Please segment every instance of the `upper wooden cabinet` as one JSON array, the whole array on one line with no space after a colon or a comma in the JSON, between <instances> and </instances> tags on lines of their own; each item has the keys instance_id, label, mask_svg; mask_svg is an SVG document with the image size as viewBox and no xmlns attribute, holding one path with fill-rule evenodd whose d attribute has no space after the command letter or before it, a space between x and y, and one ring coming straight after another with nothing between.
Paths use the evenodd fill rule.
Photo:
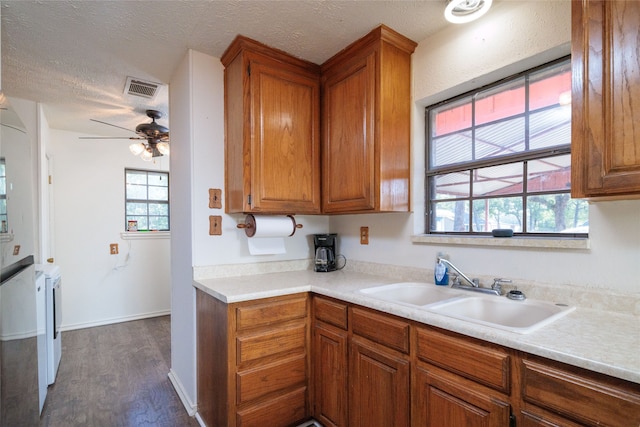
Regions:
<instances>
[{"instance_id":1,"label":"upper wooden cabinet","mask_svg":"<svg viewBox=\"0 0 640 427\"><path fill-rule=\"evenodd\" d=\"M323 213L409 211L411 85L411 55L416 47L415 43L385 26L380 26L330 59L322 65L322 127L323 131L322 172Z\"/></svg>"},{"instance_id":2,"label":"upper wooden cabinet","mask_svg":"<svg viewBox=\"0 0 640 427\"><path fill-rule=\"evenodd\" d=\"M572 140L572 196L600 198L608 197L625 198L636 198L640 196L640 56L637 49L640 36L640 2L633 0L572 0L572 33L573 107Z\"/></svg>"},{"instance_id":3,"label":"upper wooden cabinet","mask_svg":"<svg viewBox=\"0 0 640 427\"><path fill-rule=\"evenodd\" d=\"M225 68L224 76L225 90L225 208L227 213L251 212L256 213L289 213L312 214L320 213L320 134L319 130L320 106L320 91L319 66L296 58L239 35L223 54L221 61Z\"/></svg>"}]
</instances>

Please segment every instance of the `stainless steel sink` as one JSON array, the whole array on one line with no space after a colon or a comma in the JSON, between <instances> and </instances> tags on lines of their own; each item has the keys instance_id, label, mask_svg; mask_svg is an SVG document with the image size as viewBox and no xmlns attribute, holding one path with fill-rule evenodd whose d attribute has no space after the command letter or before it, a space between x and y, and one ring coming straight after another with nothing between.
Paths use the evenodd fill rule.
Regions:
<instances>
[{"instance_id":1,"label":"stainless steel sink","mask_svg":"<svg viewBox=\"0 0 640 427\"><path fill-rule=\"evenodd\" d=\"M388 301L416 306L424 306L458 297L461 293L453 291L446 287L440 287L432 284L417 282L401 282L392 284L363 289L360 292L376 298Z\"/></svg>"},{"instance_id":2,"label":"stainless steel sink","mask_svg":"<svg viewBox=\"0 0 640 427\"><path fill-rule=\"evenodd\" d=\"M487 297L470 297L434 304L428 307L429 311L451 317L510 331L524 334L532 332L560 318L573 311L575 307L533 300L513 301L506 298L489 296Z\"/></svg>"}]
</instances>

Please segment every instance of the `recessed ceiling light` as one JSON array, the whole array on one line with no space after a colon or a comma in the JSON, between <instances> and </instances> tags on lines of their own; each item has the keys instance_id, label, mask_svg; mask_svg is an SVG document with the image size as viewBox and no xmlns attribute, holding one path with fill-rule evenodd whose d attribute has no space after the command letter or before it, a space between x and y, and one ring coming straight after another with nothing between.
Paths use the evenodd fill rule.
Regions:
<instances>
[{"instance_id":1,"label":"recessed ceiling light","mask_svg":"<svg viewBox=\"0 0 640 427\"><path fill-rule=\"evenodd\" d=\"M449 22L458 24L470 22L481 17L488 11L492 4L492 0L448 0L448 3L445 9L444 15Z\"/></svg>"}]
</instances>

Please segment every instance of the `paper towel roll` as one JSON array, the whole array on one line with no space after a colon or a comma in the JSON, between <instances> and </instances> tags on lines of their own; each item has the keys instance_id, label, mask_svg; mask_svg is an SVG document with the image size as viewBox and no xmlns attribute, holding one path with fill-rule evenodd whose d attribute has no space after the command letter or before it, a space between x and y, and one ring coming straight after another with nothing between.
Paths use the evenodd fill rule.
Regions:
<instances>
[{"instance_id":1,"label":"paper towel roll","mask_svg":"<svg viewBox=\"0 0 640 427\"><path fill-rule=\"evenodd\" d=\"M286 237L291 236L295 233L296 227L296 223L292 216L260 216L248 215L245 221L247 227L245 230L248 237Z\"/></svg>"},{"instance_id":2,"label":"paper towel roll","mask_svg":"<svg viewBox=\"0 0 640 427\"><path fill-rule=\"evenodd\" d=\"M285 253L284 237L292 236L298 228L303 226L296 223L293 216L255 216L250 214L246 217L244 225L239 225L239 227L244 228L247 236L249 237L248 244L250 254L254 255L277 254Z\"/></svg>"}]
</instances>

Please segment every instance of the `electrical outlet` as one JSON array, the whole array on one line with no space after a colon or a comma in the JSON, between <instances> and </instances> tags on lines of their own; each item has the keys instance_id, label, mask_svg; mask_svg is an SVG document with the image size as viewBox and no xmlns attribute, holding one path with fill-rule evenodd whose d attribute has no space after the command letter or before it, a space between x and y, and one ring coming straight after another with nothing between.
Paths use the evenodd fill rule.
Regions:
<instances>
[{"instance_id":1,"label":"electrical outlet","mask_svg":"<svg viewBox=\"0 0 640 427\"><path fill-rule=\"evenodd\" d=\"M118 245L117 243L114 243L110 244L110 254L115 255L119 253L118 250Z\"/></svg>"},{"instance_id":2,"label":"electrical outlet","mask_svg":"<svg viewBox=\"0 0 640 427\"><path fill-rule=\"evenodd\" d=\"M360 244L363 245L368 245L369 243L369 229L367 226L364 226L360 227Z\"/></svg>"}]
</instances>

